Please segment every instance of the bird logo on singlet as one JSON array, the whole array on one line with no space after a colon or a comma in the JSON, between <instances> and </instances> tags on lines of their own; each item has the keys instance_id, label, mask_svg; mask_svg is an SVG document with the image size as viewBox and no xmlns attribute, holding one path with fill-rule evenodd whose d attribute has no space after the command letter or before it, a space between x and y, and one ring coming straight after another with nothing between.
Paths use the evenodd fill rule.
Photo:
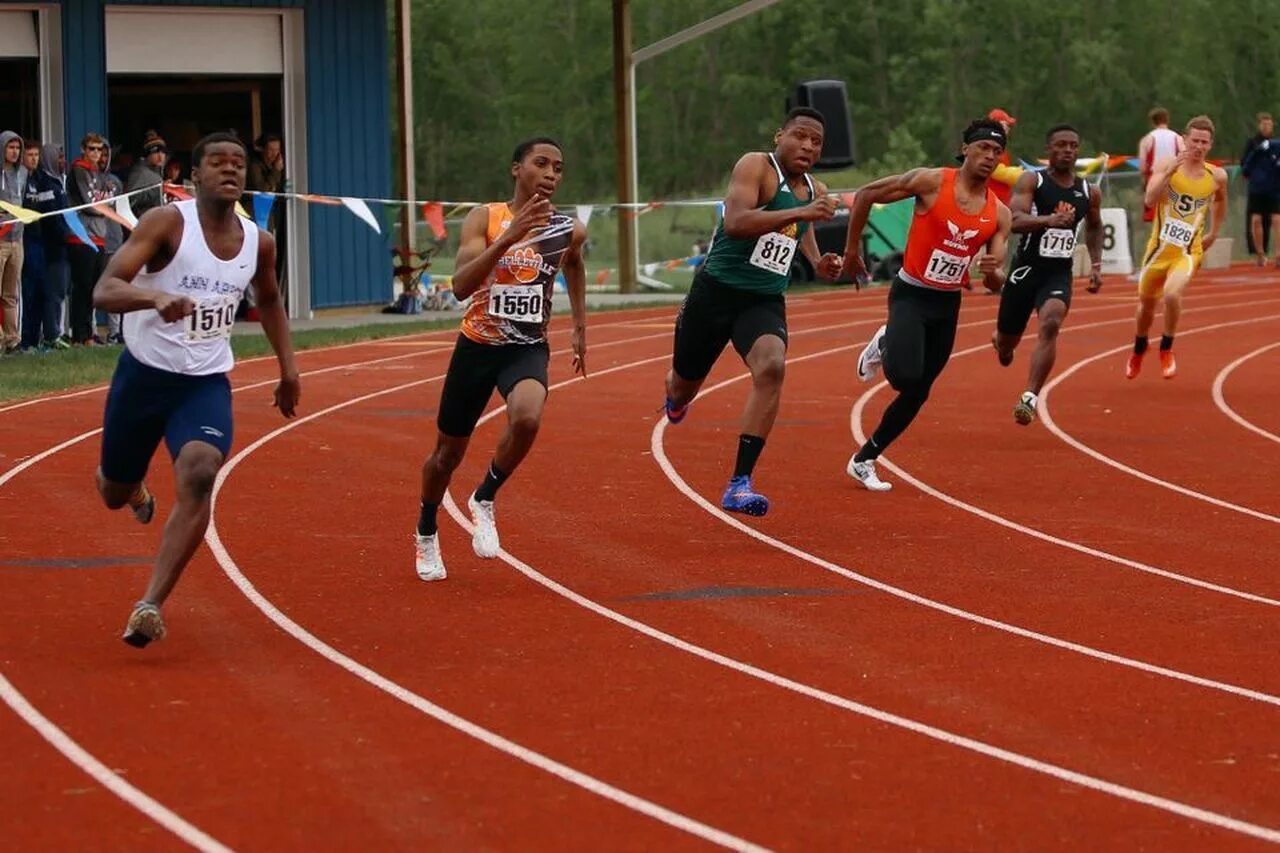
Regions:
<instances>
[{"instance_id":1,"label":"bird logo on singlet","mask_svg":"<svg viewBox=\"0 0 1280 853\"><path fill-rule=\"evenodd\" d=\"M978 229L966 229L962 231L956 224L947 219L947 225L951 235L950 239L944 240L944 244L949 247L965 252L969 251L968 241L974 238L980 233Z\"/></svg>"}]
</instances>

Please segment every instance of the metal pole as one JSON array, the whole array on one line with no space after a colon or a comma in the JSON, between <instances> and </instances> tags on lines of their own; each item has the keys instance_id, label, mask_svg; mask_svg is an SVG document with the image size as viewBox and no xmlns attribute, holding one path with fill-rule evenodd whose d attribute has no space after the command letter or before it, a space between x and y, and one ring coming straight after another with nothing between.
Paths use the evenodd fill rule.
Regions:
<instances>
[{"instance_id":1,"label":"metal pole","mask_svg":"<svg viewBox=\"0 0 1280 853\"><path fill-rule=\"evenodd\" d=\"M396 0L395 14L397 49L396 53L397 97L397 111L399 122L399 133L398 146L400 150L397 193L402 198L408 199L410 203L403 207L401 221L401 246L403 251L412 252L415 245L415 195L416 181L415 170L411 40L411 19L410 0Z\"/></svg>"},{"instance_id":2,"label":"metal pole","mask_svg":"<svg viewBox=\"0 0 1280 853\"><path fill-rule=\"evenodd\" d=\"M635 165L634 70L632 58L630 0L613 0L613 60L616 161L616 177L619 203L626 205L636 202L637 188ZM621 207L618 218L618 245L620 289L624 293L635 292L638 267L637 232L637 212L634 208Z\"/></svg>"}]
</instances>

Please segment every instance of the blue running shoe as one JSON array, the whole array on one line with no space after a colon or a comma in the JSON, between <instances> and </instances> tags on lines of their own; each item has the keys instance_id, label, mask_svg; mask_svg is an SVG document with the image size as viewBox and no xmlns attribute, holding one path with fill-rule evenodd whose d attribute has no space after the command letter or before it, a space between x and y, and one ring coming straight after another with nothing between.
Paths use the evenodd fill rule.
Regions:
<instances>
[{"instance_id":1,"label":"blue running shoe","mask_svg":"<svg viewBox=\"0 0 1280 853\"><path fill-rule=\"evenodd\" d=\"M689 408L689 403L683 406L678 408L674 406L673 402L669 397L665 399L664 408L665 413L668 420L672 425L679 424L687 415Z\"/></svg>"},{"instance_id":2,"label":"blue running shoe","mask_svg":"<svg viewBox=\"0 0 1280 853\"><path fill-rule=\"evenodd\" d=\"M768 511L769 503L767 498L753 490L750 477L746 476L736 476L731 479L723 495L721 506L727 511L740 513L751 516L764 516Z\"/></svg>"}]
</instances>

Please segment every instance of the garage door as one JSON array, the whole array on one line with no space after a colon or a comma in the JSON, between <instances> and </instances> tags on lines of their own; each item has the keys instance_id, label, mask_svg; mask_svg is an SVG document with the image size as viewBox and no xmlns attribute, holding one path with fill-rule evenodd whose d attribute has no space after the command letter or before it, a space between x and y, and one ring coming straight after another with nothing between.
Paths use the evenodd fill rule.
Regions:
<instances>
[{"instance_id":1,"label":"garage door","mask_svg":"<svg viewBox=\"0 0 1280 853\"><path fill-rule=\"evenodd\" d=\"M106 19L107 72L141 74L283 74L282 18L278 12L250 13L137 7L123 8L107 7Z\"/></svg>"}]
</instances>

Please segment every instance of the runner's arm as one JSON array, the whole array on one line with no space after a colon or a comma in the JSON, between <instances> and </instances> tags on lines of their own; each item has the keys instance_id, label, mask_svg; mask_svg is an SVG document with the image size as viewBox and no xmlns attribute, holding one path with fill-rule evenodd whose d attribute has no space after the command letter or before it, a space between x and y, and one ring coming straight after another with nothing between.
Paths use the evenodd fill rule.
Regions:
<instances>
[{"instance_id":1,"label":"runner's arm","mask_svg":"<svg viewBox=\"0 0 1280 853\"><path fill-rule=\"evenodd\" d=\"M288 320L279 288L276 271L277 250L275 240L269 232L260 229L257 266L252 282L255 291L257 307L262 328L279 362L281 381L276 390L275 403L286 417L292 417L300 395L299 376L294 360Z\"/></svg>"},{"instance_id":2,"label":"runner's arm","mask_svg":"<svg viewBox=\"0 0 1280 853\"><path fill-rule=\"evenodd\" d=\"M867 184L856 192L849 216L849 228L846 240L845 256L845 266L849 267L850 257L860 255L862 235L873 205L894 202L915 196L918 200L935 194L941 185L941 169L918 168L901 174L887 176Z\"/></svg>"},{"instance_id":3,"label":"runner's arm","mask_svg":"<svg viewBox=\"0 0 1280 853\"><path fill-rule=\"evenodd\" d=\"M980 268L983 273L984 285L989 291L998 292L1002 290L1006 278L1004 267L1012 221L1012 215L1006 206L999 204L997 217L998 229L987 244L985 256L980 259Z\"/></svg>"},{"instance_id":4,"label":"runner's arm","mask_svg":"<svg viewBox=\"0 0 1280 853\"><path fill-rule=\"evenodd\" d=\"M93 307L111 313L125 313L142 310L159 309L176 298L186 298L134 285L133 280L149 262L169 244L171 231L181 218L179 211L172 207L162 207L145 213L127 240L112 257L93 291ZM190 311L178 315L186 316Z\"/></svg>"},{"instance_id":5,"label":"runner's arm","mask_svg":"<svg viewBox=\"0 0 1280 853\"><path fill-rule=\"evenodd\" d=\"M1149 207L1156 206L1166 191L1170 180L1181 161L1181 155L1165 159L1155 166L1146 187L1144 198L1145 205Z\"/></svg>"},{"instance_id":6,"label":"runner's arm","mask_svg":"<svg viewBox=\"0 0 1280 853\"><path fill-rule=\"evenodd\" d=\"M1227 196L1227 176L1225 170L1214 167L1213 171L1216 187L1213 199L1212 220L1210 232L1202 242L1203 248L1207 250L1217 239L1227 216L1228 201Z\"/></svg>"},{"instance_id":7,"label":"runner's arm","mask_svg":"<svg viewBox=\"0 0 1280 853\"><path fill-rule=\"evenodd\" d=\"M735 239L752 239L780 229L792 223L828 218L834 210L834 202L824 200L826 192L816 192L808 205L783 210L769 211L757 209L764 203L761 198L772 168L767 156L757 153L749 153L740 158L734 168L725 200L724 221L724 234Z\"/></svg>"},{"instance_id":8,"label":"runner's arm","mask_svg":"<svg viewBox=\"0 0 1280 853\"><path fill-rule=\"evenodd\" d=\"M579 222L575 221L573 239L564 259L562 268L565 275L566 285L570 302L573 325L571 344L574 354L574 362L575 372L581 371L585 377L586 331L586 306L585 302L586 274L582 248L587 236L587 228Z\"/></svg>"},{"instance_id":9,"label":"runner's arm","mask_svg":"<svg viewBox=\"0 0 1280 853\"><path fill-rule=\"evenodd\" d=\"M1103 227L1100 213L1101 195L1099 188L1095 186L1090 186L1090 203L1085 222L1085 230L1086 244L1090 258L1092 271L1099 271L1102 265L1102 249Z\"/></svg>"},{"instance_id":10,"label":"runner's arm","mask_svg":"<svg viewBox=\"0 0 1280 853\"><path fill-rule=\"evenodd\" d=\"M453 294L460 300L467 298L479 288L493 271L497 263L509 248L511 241L505 239L510 230L486 247L486 236L489 214L487 206L481 205L472 209L464 220L452 283Z\"/></svg>"},{"instance_id":11,"label":"runner's arm","mask_svg":"<svg viewBox=\"0 0 1280 853\"><path fill-rule=\"evenodd\" d=\"M1011 214L1011 231L1021 233L1043 230L1049 226L1049 219L1047 215L1036 216L1031 213L1034 194L1039 176L1036 172L1024 172L1014 186L1009 206Z\"/></svg>"}]
</instances>

